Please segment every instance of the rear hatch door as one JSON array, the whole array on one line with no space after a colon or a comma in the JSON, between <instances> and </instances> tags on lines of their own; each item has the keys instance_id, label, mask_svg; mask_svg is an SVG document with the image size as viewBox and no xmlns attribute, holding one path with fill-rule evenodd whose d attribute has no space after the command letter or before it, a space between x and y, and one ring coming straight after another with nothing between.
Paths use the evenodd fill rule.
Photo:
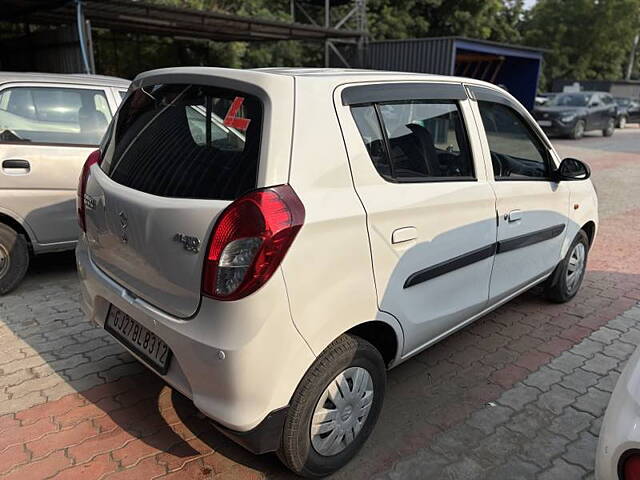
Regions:
<instances>
[{"instance_id":1,"label":"rear hatch door","mask_svg":"<svg viewBox=\"0 0 640 480\"><path fill-rule=\"evenodd\" d=\"M118 112L103 143L101 165L93 166L87 186L86 221L91 258L100 269L136 296L175 316L186 318L197 312L201 295L202 268L205 259L209 235L220 212L237 197L257 186L263 113L263 102L256 96L232 89L190 84L158 84L141 87L131 92Z\"/></svg>"}]
</instances>

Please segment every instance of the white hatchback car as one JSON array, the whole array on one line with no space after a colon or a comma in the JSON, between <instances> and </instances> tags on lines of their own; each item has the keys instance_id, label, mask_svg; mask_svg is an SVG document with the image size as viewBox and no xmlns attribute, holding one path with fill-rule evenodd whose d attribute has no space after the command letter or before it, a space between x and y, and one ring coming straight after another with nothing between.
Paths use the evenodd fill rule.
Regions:
<instances>
[{"instance_id":1,"label":"white hatchback car","mask_svg":"<svg viewBox=\"0 0 640 480\"><path fill-rule=\"evenodd\" d=\"M640 348L638 348L628 361L616 385L607 408L600 432L596 458L596 479L601 480L640 480Z\"/></svg>"},{"instance_id":2,"label":"white hatchback car","mask_svg":"<svg viewBox=\"0 0 640 480\"><path fill-rule=\"evenodd\" d=\"M583 278L588 251L596 233L597 201L586 164L574 159L561 160L539 127L514 98L496 86L470 79L386 72L313 69L238 70L197 67L156 70L136 77L99 150L89 156L79 184L79 213L84 232L76 250L84 307L91 320L105 328L148 367L189 398L229 436L255 453L277 451L282 461L296 473L317 478L335 471L352 458L372 431L383 403L386 371L540 282L553 301L567 301L575 295Z\"/></svg>"}]
</instances>

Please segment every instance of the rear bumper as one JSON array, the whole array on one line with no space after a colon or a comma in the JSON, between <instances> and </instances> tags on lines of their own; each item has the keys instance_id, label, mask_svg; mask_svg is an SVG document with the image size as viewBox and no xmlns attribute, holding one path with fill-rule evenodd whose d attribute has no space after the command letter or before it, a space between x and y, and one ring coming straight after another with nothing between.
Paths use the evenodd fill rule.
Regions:
<instances>
[{"instance_id":1,"label":"rear bumper","mask_svg":"<svg viewBox=\"0 0 640 480\"><path fill-rule=\"evenodd\" d=\"M141 299L137 298L102 272L92 261L83 235L76 250L76 255L82 295L82 307L90 320L102 328L110 305L114 305L160 337L170 348L173 354L166 376L150 368L170 385L192 400L197 408L214 421L223 432L251 450L260 453L277 448L280 437L273 432L283 426L282 416L298 383L315 358L308 346L294 327L289 310L284 282L280 270L261 289L243 300L232 302L220 302L204 297L195 316L188 320L174 318ZM143 364L148 365L133 350L127 349ZM274 439L265 439L265 431Z\"/></svg>"}]
</instances>

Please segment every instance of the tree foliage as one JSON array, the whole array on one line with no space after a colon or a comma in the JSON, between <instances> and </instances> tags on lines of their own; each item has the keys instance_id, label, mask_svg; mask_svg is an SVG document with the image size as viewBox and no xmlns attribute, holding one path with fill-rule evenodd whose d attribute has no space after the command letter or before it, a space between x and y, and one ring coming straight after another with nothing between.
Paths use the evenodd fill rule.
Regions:
<instances>
[{"instance_id":1,"label":"tree foliage","mask_svg":"<svg viewBox=\"0 0 640 480\"><path fill-rule=\"evenodd\" d=\"M546 48L544 79L569 78L578 80L622 78L630 52L633 36L640 31L640 0L539 0L531 10L524 10L523 0L367 0L370 40L413 38L455 35ZM281 41L277 42L232 42L228 43L196 42L135 35L114 34L103 31L95 35L99 65L101 72L132 76L143 70L160 66L196 64L250 68L264 66L322 66L324 53L322 42ZM291 21L289 0L146 0L159 4L224 12L239 15ZM322 24L323 12L321 7L308 6L306 10ZM334 19L348 11L351 5L343 5ZM295 20L303 21L300 13Z\"/></svg>"},{"instance_id":2,"label":"tree foliage","mask_svg":"<svg viewBox=\"0 0 640 480\"><path fill-rule=\"evenodd\" d=\"M640 0L539 0L523 21L522 26L522 33L525 43L547 49L545 56L545 69L544 74L546 79L564 78L580 80L599 79L618 79L623 77L628 60L634 35L640 32Z\"/></svg>"}]
</instances>

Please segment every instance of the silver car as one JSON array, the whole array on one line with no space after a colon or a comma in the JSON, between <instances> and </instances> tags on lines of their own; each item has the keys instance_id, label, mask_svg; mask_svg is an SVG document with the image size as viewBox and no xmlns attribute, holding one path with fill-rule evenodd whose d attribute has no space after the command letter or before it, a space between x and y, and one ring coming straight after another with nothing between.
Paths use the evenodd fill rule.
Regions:
<instances>
[{"instance_id":1,"label":"silver car","mask_svg":"<svg viewBox=\"0 0 640 480\"><path fill-rule=\"evenodd\" d=\"M88 155L98 145L130 82L120 78L91 75L71 75L28 73L0 73L0 218L0 294L4 294L16 286L26 273L31 255L40 253L73 249L79 233L75 210L76 187L82 166Z\"/></svg>"}]
</instances>

